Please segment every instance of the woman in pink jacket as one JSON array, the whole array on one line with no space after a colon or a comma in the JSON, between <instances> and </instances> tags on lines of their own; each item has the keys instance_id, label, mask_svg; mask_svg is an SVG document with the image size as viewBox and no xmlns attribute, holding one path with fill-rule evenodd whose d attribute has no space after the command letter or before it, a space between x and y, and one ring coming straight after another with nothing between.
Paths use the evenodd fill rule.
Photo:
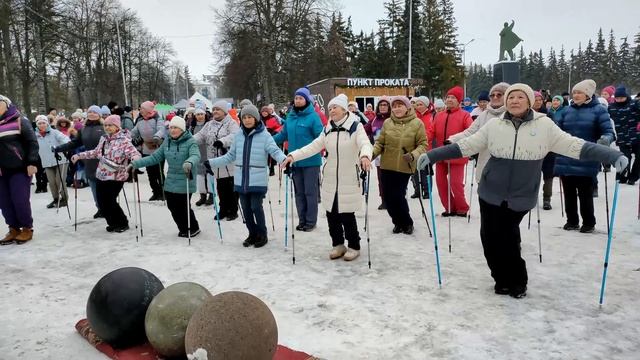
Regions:
<instances>
[{"instance_id":1,"label":"woman in pink jacket","mask_svg":"<svg viewBox=\"0 0 640 360\"><path fill-rule=\"evenodd\" d=\"M105 134L100 140L96 148L74 155L71 159L73 163L80 159L99 159L96 175L96 187L98 206L107 221L106 231L120 233L129 229L127 218L117 201L118 195L129 175L127 167L130 162L140 158L140 154L133 145L127 132L122 131L120 116L116 115L110 115L104 121Z\"/></svg>"}]
</instances>

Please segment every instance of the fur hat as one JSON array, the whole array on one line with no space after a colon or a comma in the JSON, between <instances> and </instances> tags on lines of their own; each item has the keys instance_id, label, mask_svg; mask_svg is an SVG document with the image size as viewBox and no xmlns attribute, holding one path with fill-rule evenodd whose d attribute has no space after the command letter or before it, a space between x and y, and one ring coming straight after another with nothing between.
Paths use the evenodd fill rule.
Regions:
<instances>
[{"instance_id":1,"label":"fur hat","mask_svg":"<svg viewBox=\"0 0 640 360\"><path fill-rule=\"evenodd\" d=\"M121 127L121 121L120 116L116 115L111 115L104 119L103 125L107 125L109 124L114 125L120 129Z\"/></svg>"},{"instance_id":2,"label":"fur hat","mask_svg":"<svg viewBox=\"0 0 640 360\"><path fill-rule=\"evenodd\" d=\"M330 100L330 101L328 105L329 110L333 105L339 106L345 110L346 111L348 110L348 106L349 104L347 96L344 94L340 94Z\"/></svg>"},{"instance_id":3,"label":"fur hat","mask_svg":"<svg viewBox=\"0 0 640 360\"><path fill-rule=\"evenodd\" d=\"M521 83L517 83L508 87L506 91L505 92L505 98L508 98L509 94L514 91L521 91L525 93L528 99L529 103L529 108L531 108L532 107L535 100L535 97L534 92L532 88L526 84Z\"/></svg>"},{"instance_id":4,"label":"fur hat","mask_svg":"<svg viewBox=\"0 0 640 360\"><path fill-rule=\"evenodd\" d=\"M175 127L179 128L183 131L187 130L186 129L186 124L185 120L181 117L177 116L174 116L171 120L169 124L169 127Z\"/></svg>"},{"instance_id":5,"label":"fur hat","mask_svg":"<svg viewBox=\"0 0 640 360\"><path fill-rule=\"evenodd\" d=\"M586 79L578 83L572 88L572 92L574 91L578 91L583 93L586 94L588 99L590 99L594 94L597 86L594 80L590 79Z\"/></svg>"}]
</instances>

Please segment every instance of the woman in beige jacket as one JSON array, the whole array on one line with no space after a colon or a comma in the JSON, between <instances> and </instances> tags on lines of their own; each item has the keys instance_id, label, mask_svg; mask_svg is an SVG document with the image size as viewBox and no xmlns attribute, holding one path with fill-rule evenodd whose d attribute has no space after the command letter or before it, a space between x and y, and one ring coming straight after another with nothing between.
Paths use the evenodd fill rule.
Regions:
<instances>
[{"instance_id":1,"label":"woman in beige jacket","mask_svg":"<svg viewBox=\"0 0 640 360\"><path fill-rule=\"evenodd\" d=\"M309 158L326 148L327 154L326 162L322 169L322 186L321 191L322 203L325 208L333 248L330 253L330 259L336 259L342 257L347 261L353 260L359 256L360 246L360 238L357 228L355 212L361 208L362 198L360 187L360 168L364 171L369 172L372 148L363 126L359 121L358 117L348 111L348 99L344 94L340 94L329 102L328 108L331 120L320 135L311 143L289 154L281 166L285 166L294 162ZM345 238L348 242L348 249L344 246Z\"/></svg>"}]
</instances>

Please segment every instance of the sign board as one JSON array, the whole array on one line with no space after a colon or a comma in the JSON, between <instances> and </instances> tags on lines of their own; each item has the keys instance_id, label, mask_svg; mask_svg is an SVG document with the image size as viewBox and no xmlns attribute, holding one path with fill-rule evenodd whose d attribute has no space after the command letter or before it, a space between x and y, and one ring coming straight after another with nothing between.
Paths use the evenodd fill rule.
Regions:
<instances>
[{"instance_id":1,"label":"sign board","mask_svg":"<svg viewBox=\"0 0 640 360\"><path fill-rule=\"evenodd\" d=\"M389 79L367 78L347 78L347 87L410 87L410 80L406 78L396 79Z\"/></svg>"}]
</instances>

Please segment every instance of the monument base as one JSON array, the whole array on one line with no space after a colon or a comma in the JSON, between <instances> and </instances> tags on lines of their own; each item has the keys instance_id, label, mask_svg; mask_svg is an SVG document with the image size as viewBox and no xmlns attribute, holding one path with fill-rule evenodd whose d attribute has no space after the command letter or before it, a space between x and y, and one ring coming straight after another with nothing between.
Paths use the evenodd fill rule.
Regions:
<instances>
[{"instance_id":1,"label":"monument base","mask_svg":"<svg viewBox=\"0 0 640 360\"><path fill-rule=\"evenodd\" d=\"M520 82L520 70L519 63L515 61L502 61L493 65L493 83L506 82L512 84Z\"/></svg>"}]
</instances>

